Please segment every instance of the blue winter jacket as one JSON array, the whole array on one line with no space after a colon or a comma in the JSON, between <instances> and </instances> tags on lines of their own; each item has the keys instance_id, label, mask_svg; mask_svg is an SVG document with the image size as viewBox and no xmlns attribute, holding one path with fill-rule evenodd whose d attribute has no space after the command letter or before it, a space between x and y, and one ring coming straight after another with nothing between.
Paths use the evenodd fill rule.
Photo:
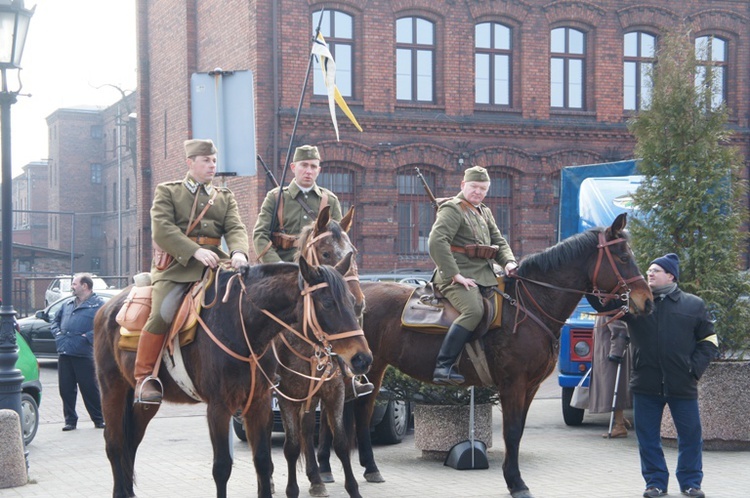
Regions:
<instances>
[{"instance_id":1,"label":"blue winter jacket","mask_svg":"<svg viewBox=\"0 0 750 498\"><path fill-rule=\"evenodd\" d=\"M93 357L93 324L94 316L104 303L102 298L92 293L87 300L77 306L75 298L64 304L61 309L56 315L51 325L51 330L54 335L58 354L83 357Z\"/></svg>"}]
</instances>

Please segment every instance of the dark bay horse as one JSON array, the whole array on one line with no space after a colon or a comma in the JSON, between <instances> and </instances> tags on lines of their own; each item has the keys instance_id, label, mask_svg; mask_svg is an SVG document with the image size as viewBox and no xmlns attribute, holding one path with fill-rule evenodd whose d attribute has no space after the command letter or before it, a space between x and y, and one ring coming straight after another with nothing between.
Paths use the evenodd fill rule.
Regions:
<instances>
[{"instance_id":1,"label":"dark bay horse","mask_svg":"<svg viewBox=\"0 0 750 498\"><path fill-rule=\"evenodd\" d=\"M653 295L639 271L624 232L626 218L621 214L610 227L594 229L572 237L542 252L523 259L515 278L507 279L506 292L514 299L516 306L504 299L502 327L488 332L482 339L491 381L485 384L472 365L465 350L460 357L459 370L466 378L466 385L490 385L497 388L501 398L505 452L503 471L508 489L514 498L528 498L532 496L521 476L519 465L519 448L529 407L541 383L554 370L561 326L573 311L585 292L595 292L603 299L620 298L626 302L631 313L649 313L653 305ZM401 311L414 288L400 284L363 282L362 287L366 300L363 328L374 358L369 377L378 392L387 366L392 365L414 378L431 384L436 357L443 339L441 335L416 332L402 328ZM365 476L368 481L379 482L383 480L373 456L369 429L375 398L370 396L348 403L354 406L360 462L365 468ZM322 445L318 454L321 471L330 471L329 458L330 450Z\"/></svg>"},{"instance_id":2,"label":"dark bay horse","mask_svg":"<svg viewBox=\"0 0 750 498\"><path fill-rule=\"evenodd\" d=\"M244 421L253 454L258 481L258 497L271 498L270 415L270 389L265 377L257 373L262 368L272 374L276 359L264 353L274 337L289 325L298 330L307 330L312 341L323 344L326 351L333 350L354 372L361 373L368 369L372 357L363 336L356 333L360 328L354 310L354 299L339 272L327 266L309 265L303 257L298 264L273 264L242 268L239 272L220 272L214 291L221 297L214 306L201 311L202 322L194 341L181 350L185 366L199 399L188 396L163 367L160 374L164 387L164 400L179 403L207 403L207 417L214 454L213 473L218 497L226 497L226 486L232 467L228 436L230 416L245 407ZM133 405L133 369L135 353L120 350L118 346L119 328L114 319L128 294L124 292L104 305L95 318L95 356L98 380L101 387L103 412L107 425L105 432L106 451L113 471L115 497L133 497L135 455L148 424L159 408L153 405Z\"/></svg>"}]
</instances>

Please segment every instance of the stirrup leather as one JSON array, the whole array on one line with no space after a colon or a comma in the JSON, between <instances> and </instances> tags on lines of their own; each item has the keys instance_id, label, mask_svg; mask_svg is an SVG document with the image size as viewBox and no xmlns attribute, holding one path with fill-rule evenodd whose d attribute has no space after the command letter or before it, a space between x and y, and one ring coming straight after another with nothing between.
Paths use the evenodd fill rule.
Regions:
<instances>
[{"instance_id":1,"label":"stirrup leather","mask_svg":"<svg viewBox=\"0 0 750 498\"><path fill-rule=\"evenodd\" d=\"M152 375L150 375L145 378L138 384L138 388L135 393L134 404L160 405L163 398L164 393L163 386L159 378ZM160 394L160 401L150 401L142 399L142 392L144 387L147 383L153 381L157 383L159 388Z\"/></svg>"}]
</instances>

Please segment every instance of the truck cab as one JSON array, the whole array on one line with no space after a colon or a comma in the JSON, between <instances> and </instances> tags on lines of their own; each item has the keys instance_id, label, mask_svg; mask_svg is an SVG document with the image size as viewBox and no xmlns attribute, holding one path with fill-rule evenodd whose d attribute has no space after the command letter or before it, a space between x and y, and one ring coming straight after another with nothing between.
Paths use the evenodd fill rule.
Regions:
<instances>
[{"instance_id":1,"label":"truck cab","mask_svg":"<svg viewBox=\"0 0 750 498\"><path fill-rule=\"evenodd\" d=\"M558 235L560 240L593 227L610 225L618 215L624 212L632 214L632 194L640 185L641 177L636 175L636 160L567 167L561 171L560 214ZM562 389L562 410L564 422L572 426L582 424L585 410L571 407L570 402L574 390L591 366L594 345L593 330L596 312L584 297L571 316L562 327L558 360L558 383ZM582 384L588 386L589 378Z\"/></svg>"}]
</instances>

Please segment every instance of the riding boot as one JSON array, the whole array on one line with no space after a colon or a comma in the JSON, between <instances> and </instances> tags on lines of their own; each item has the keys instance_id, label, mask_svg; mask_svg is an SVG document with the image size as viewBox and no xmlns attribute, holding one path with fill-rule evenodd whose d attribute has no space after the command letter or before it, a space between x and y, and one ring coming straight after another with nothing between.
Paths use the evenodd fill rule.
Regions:
<instances>
[{"instance_id":1,"label":"riding boot","mask_svg":"<svg viewBox=\"0 0 750 498\"><path fill-rule=\"evenodd\" d=\"M449 329L444 339L436 361L436 366L433 375L433 382L437 384L449 384L458 385L463 384L465 380L463 376L453 370L454 365L464 347L472 332L459 325L453 323Z\"/></svg>"},{"instance_id":2,"label":"riding boot","mask_svg":"<svg viewBox=\"0 0 750 498\"><path fill-rule=\"evenodd\" d=\"M166 334L160 335L143 330L140 337L138 345L134 373L136 381L134 403L153 404L160 404L163 396L163 392L160 380L153 376L154 367L162 351Z\"/></svg>"}]
</instances>

